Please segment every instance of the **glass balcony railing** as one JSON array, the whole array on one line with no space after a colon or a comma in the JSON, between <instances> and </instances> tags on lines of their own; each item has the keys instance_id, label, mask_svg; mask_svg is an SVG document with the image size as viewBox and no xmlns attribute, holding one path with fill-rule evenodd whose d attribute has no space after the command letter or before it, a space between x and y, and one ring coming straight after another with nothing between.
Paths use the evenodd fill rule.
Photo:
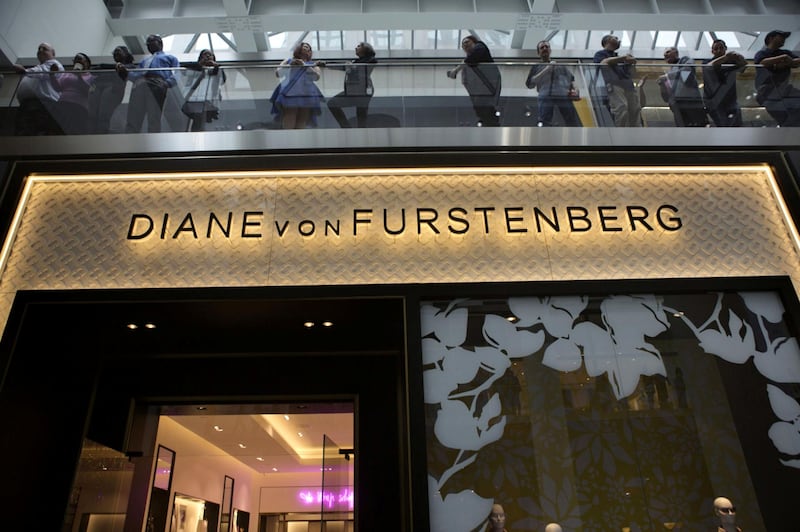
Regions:
<instances>
[{"instance_id":1,"label":"glass balcony railing","mask_svg":"<svg viewBox=\"0 0 800 532\"><path fill-rule=\"evenodd\" d=\"M497 70L489 67L454 72L457 62L385 62L372 65L371 84L363 84L363 71L344 72L348 62L329 62L316 73L310 68L279 69L273 64L227 64L216 69L132 70L125 81L115 70L68 71L55 73L4 73L0 90L0 136L55 134L109 134L122 133L255 130L264 129L361 127L380 128L504 126L521 127L573 126L578 127L759 127L796 126L800 120L800 89L790 87L793 80L800 86L796 68L783 85L756 88L758 66L712 68L700 64L672 66L662 62L638 63L630 80L611 83L603 68L590 62L526 63L495 63ZM501 79L499 91L495 90L498 74Z\"/></svg>"}]
</instances>

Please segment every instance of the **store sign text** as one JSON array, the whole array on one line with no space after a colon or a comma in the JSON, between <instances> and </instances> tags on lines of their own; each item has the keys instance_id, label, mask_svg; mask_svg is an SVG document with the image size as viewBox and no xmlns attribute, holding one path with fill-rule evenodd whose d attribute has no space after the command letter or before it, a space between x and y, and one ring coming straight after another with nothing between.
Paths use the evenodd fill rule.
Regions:
<instances>
[{"instance_id":1,"label":"store sign text","mask_svg":"<svg viewBox=\"0 0 800 532\"><path fill-rule=\"evenodd\" d=\"M637 205L587 207L578 205L525 208L521 206L506 207L478 206L469 208L457 206L445 209L419 207L415 209L377 209L365 208L355 209L345 218L316 220L307 218L289 219L275 219L270 225L264 212L257 210L233 212L132 213L127 231L127 240L162 239L265 238L270 231L281 238L288 235L336 237L346 235L359 237L375 226L387 236L395 237L407 234L417 235L449 233L455 235L477 233L485 235L560 232L582 233L591 232L610 233L628 231L679 231L684 226L678 208L668 203L654 208Z\"/></svg>"}]
</instances>

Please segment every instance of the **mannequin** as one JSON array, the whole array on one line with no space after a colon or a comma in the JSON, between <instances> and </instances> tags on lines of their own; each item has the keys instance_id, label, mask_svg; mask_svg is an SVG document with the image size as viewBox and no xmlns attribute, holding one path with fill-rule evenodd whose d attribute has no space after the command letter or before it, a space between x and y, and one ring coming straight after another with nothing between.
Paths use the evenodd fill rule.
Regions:
<instances>
[{"instance_id":1,"label":"mannequin","mask_svg":"<svg viewBox=\"0 0 800 532\"><path fill-rule=\"evenodd\" d=\"M499 504L493 504L491 512L488 518L488 523L487 532L508 532L505 527L506 517L503 507Z\"/></svg>"},{"instance_id":2,"label":"mannequin","mask_svg":"<svg viewBox=\"0 0 800 532\"><path fill-rule=\"evenodd\" d=\"M545 528L545 532L562 532L562 528L559 524L555 523L548 523Z\"/></svg>"},{"instance_id":3,"label":"mannequin","mask_svg":"<svg viewBox=\"0 0 800 532\"><path fill-rule=\"evenodd\" d=\"M730 500L724 497L717 497L713 502L715 516L719 522L718 532L742 532L740 528L736 526L736 512L735 508Z\"/></svg>"}]
</instances>

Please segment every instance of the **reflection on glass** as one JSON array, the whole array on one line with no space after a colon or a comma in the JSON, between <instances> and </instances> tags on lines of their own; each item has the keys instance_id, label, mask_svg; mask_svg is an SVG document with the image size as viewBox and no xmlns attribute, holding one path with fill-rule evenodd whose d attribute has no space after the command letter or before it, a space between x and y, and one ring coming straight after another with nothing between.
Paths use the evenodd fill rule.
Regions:
<instances>
[{"instance_id":1,"label":"reflection on glass","mask_svg":"<svg viewBox=\"0 0 800 532\"><path fill-rule=\"evenodd\" d=\"M125 520L129 495L135 467L124 454L90 440L86 439L83 444L75 478L70 496L64 521L66 530L75 530L79 523L83 530L121 530Z\"/></svg>"},{"instance_id":2,"label":"reflection on glass","mask_svg":"<svg viewBox=\"0 0 800 532\"><path fill-rule=\"evenodd\" d=\"M231 516L233 500L234 485L235 481L232 477L225 475L223 483L223 492L221 508L222 514L221 513L220 530L222 532L229 532L231 528L230 526L231 522Z\"/></svg>"},{"instance_id":3,"label":"reflection on glass","mask_svg":"<svg viewBox=\"0 0 800 532\"><path fill-rule=\"evenodd\" d=\"M723 102L726 116L734 109L740 109L742 117L729 125L714 119L714 125L737 127L775 127L789 106L773 91L767 100L755 91L754 77L761 67L748 64L736 66L732 73L704 65L711 57L710 50L693 57L688 49L680 48L679 55L690 60L688 64L670 65L662 59L646 61L640 58L632 75L641 102L641 118L634 127L679 127L703 121L677 121L674 109L687 98L674 89L665 99L662 80L664 76L693 75L692 91L702 91L703 98L692 98L691 104L703 117L708 109L713 119ZM366 128L477 127L472 99L462 83L461 72L453 78L446 75L463 61L463 53L454 46L446 46L457 55L447 60L397 64L384 59L389 31L367 32L366 40L378 49L377 62L372 70L373 94L369 99ZM552 121L542 116L541 100L550 96L539 91L553 83L526 84L531 67L543 64L538 58L510 63L495 57L502 81L499 99L490 103L497 108L501 127L569 127L569 105L578 113L582 127L618 127L611 112L609 93L600 67L590 60L570 61L557 47L561 41L552 43L551 59L573 76L575 89L554 112ZM277 130L283 126L272 112L271 94L279 82L274 63L243 66L222 65L226 81L219 86L219 98L209 98L219 110L204 123L204 131ZM112 68L92 71L97 89L89 95L89 132L98 134L125 133L128 113L131 108L130 87ZM56 105L48 121L27 112L14 95L25 76L6 74L0 94L0 105L13 108L0 123L0 136L44 134L61 134L72 131L69 119ZM179 83L168 91L160 123L162 132L186 132L190 127L190 117L182 111L182 105L193 85L188 81L192 74L182 67L173 72ZM343 66L354 57L354 38L366 32L350 32L344 58L331 60L316 84L328 100L342 91L345 74L332 67ZM568 38L581 40L594 53L599 50L603 34L571 31ZM323 104L314 128L319 129L341 128L340 124ZM414 39L445 46L442 36L448 32L415 30ZM409 40L411 33L394 32L392 39ZM647 40L647 32L638 32L635 47L638 51L640 38ZM490 44L490 52L498 50Z\"/></svg>"},{"instance_id":4,"label":"reflection on glass","mask_svg":"<svg viewBox=\"0 0 800 532\"><path fill-rule=\"evenodd\" d=\"M218 532L217 524L219 519L219 504L211 502L198 498L176 493L174 497L172 515L170 522L170 532Z\"/></svg>"},{"instance_id":5,"label":"reflection on glass","mask_svg":"<svg viewBox=\"0 0 800 532\"><path fill-rule=\"evenodd\" d=\"M566 530L643 530L663 522L673 529L715 529L712 500L723 495L737 502L737 525L746 530L788 530L794 526L793 493L800 480L800 434L795 423L800 411L800 347L786 320L780 294L768 292L698 294L530 297L489 300L458 299L423 303L421 316L428 451L428 478L431 531L484 527L494 504L504 507L509 531L540 530L548 523L558 523Z\"/></svg>"},{"instance_id":6,"label":"reflection on glass","mask_svg":"<svg viewBox=\"0 0 800 532\"><path fill-rule=\"evenodd\" d=\"M174 463L175 454L172 450L159 445L153 484L154 487L168 491L170 488L172 476L172 470Z\"/></svg>"}]
</instances>

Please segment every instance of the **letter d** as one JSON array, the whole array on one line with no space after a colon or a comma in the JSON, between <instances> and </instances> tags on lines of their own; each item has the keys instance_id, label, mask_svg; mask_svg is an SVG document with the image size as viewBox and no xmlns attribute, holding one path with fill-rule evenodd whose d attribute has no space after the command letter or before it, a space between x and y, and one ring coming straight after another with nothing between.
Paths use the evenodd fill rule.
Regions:
<instances>
[{"instance_id":1,"label":"letter d","mask_svg":"<svg viewBox=\"0 0 800 532\"><path fill-rule=\"evenodd\" d=\"M127 236L127 240L133 240L142 239L148 236L152 232L154 225L153 219L149 216L145 214L132 214L131 220ZM146 221L146 229L142 232L138 234L134 234L135 229L137 229L137 225L143 225L136 223L141 220Z\"/></svg>"}]
</instances>

